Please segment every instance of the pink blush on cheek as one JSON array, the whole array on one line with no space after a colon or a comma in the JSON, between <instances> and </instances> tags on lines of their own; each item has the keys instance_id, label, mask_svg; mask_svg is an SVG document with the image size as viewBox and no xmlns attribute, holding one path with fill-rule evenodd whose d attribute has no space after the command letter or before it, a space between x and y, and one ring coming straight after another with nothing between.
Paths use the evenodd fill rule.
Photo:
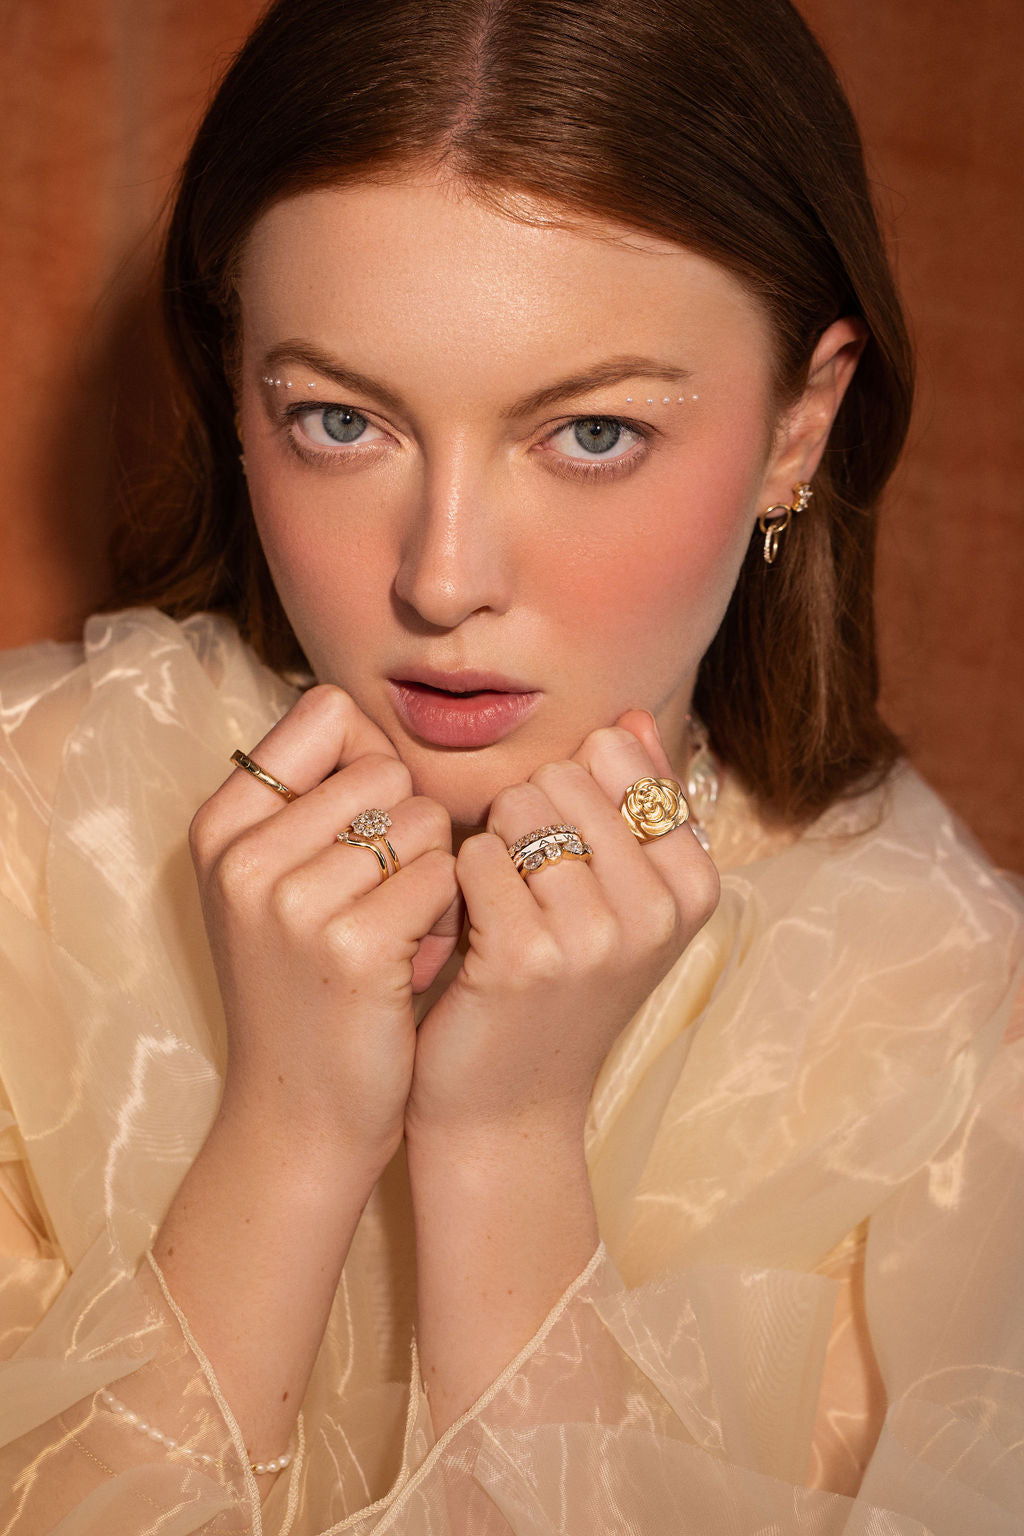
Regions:
<instances>
[{"instance_id":1,"label":"pink blush on cheek","mask_svg":"<svg viewBox=\"0 0 1024 1536\"><path fill-rule=\"evenodd\" d=\"M749 517L686 509L683 499L675 494L664 507L649 501L628 537L603 540L600 548L588 548L584 539L569 558L572 576L561 599L563 618L576 617L582 628L614 635L627 631L639 659L647 652L659 650L659 635L670 636L677 663L695 662L713 637L727 606L750 538ZM684 634L701 647L696 656L680 658L677 647Z\"/></svg>"}]
</instances>

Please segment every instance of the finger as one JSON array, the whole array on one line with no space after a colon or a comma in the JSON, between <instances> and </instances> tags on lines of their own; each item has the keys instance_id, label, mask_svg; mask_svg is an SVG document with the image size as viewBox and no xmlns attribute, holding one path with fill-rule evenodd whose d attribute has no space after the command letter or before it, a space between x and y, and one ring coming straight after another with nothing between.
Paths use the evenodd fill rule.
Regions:
<instances>
[{"instance_id":1,"label":"finger","mask_svg":"<svg viewBox=\"0 0 1024 1536\"><path fill-rule=\"evenodd\" d=\"M321 684L305 693L282 719L246 754L269 774L290 788L298 796L303 796L339 768L368 755L399 761L393 745L341 689ZM198 864L208 864L230 841L246 829L279 814L283 809L294 810L298 801L289 802L247 770L238 766L214 795L197 812L191 831L193 853Z\"/></svg>"},{"instance_id":2,"label":"finger","mask_svg":"<svg viewBox=\"0 0 1024 1536\"><path fill-rule=\"evenodd\" d=\"M538 784L533 781L504 789L494 798L488 820L488 830L500 837L507 850L522 837L550 826L571 823L573 819L560 813L558 808ZM553 910L564 905L566 893L571 891L578 911L595 910L598 905L597 894L589 874L587 862L580 858L563 855L521 876L510 857L509 864L518 880L525 883L535 901L545 910ZM589 842L586 831L581 827L577 827L584 842Z\"/></svg>"},{"instance_id":3,"label":"finger","mask_svg":"<svg viewBox=\"0 0 1024 1536\"><path fill-rule=\"evenodd\" d=\"M685 911L699 924L711 913L718 900L717 873L687 823L660 838L640 843L623 820L619 809L628 787L643 777L673 777L662 750L654 757L637 735L620 725L595 731L585 740L573 761L586 769L615 815L595 811L609 840L601 852L625 848L623 833L643 855L647 864L665 880ZM636 896L633 880L639 868L635 860L624 857L619 877L611 876L595 842L594 869L616 899L616 907ZM544 785L553 794L551 784Z\"/></svg>"},{"instance_id":4,"label":"finger","mask_svg":"<svg viewBox=\"0 0 1024 1536\"><path fill-rule=\"evenodd\" d=\"M411 779L407 769L396 759L373 755L361 758L328 778L300 799L287 806L288 815L274 815L243 827L229 845L234 857L244 858L253 872L269 881L305 863L347 829L359 814L370 809L383 810L394 819L402 805L410 799ZM445 815L443 841L450 847L450 823ZM396 846L401 861L403 851Z\"/></svg>"},{"instance_id":5,"label":"finger","mask_svg":"<svg viewBox=\"0 0 1024 1536\"><path fill-rule=\"evenodd\" d=\"M446 914L457 908L459 897L455 861L451 854L432 848L399 874L383 882L359 901L350 904L331 918L324 930L327 941L343 961L350 956L361 954L370 957L381 954L381 936L386 934L390 955L403 952L411 968L411 980L415 984L418 978L418 956L425 936L445 922ZM449 954L456 940L449 938Z\"/></svg>"},{"instance_id":6,"label":"finger","mask_svg":"<svg viewBox=\"0 0 1024 1536\"><path fill-rule=\"evenodd\" d=\"M674 777L674 769L664 749L654 716L647 710L628 710L615 721L616 727L627 730L639 740L646 750L655 770L655 777Z\"/></svg>"},{"instance_id":7,"label":"finger","mask_svg":"<svg viewBox=\"0 0 1024 1536\"><path fill-rule=\"evenodd\" d=\"M412 991L417 994L428 989L456 948L464 926L466 910L465 902L456 875L454 895L444 911L421 941L413 963Z\"/></svg>"},{"instance_id":8,"label":"finger","mask_svg":"<svg viewBox=\"0 0 1024 1536\"><path fill-rule=\"evenodd\" d=\"M391 812L392 824L386 835L401 865L396 875L390 854L382 841L365 838L373 847L337 841L337 821L325 821L320 838L311 849L303 846L301 859L280 840L273 853L283 861L272 873L263 862L261 869L266 897L284 921L310 932L326 925L334 915L373 892L387 879L401 880L423 855L433 852L451 853L451 823L443 807L424 796L402 800ZM242 849L246 858L246 844L259 842L261 828L241 837L231 850Z\"/></svg>"},{"instance_id":9,"label":"finger","mask_svg":"<svg viewBox=\"0 0 1024 1536\"><path fill-rule=\"evenodd\" d=\"M334 771L368 754L397 758L398 754L389 739L358 707L347 693L332 685L317 685L303 694L289 712L251 749L242 749L269 774L291 788L296 795L304 795ZM288 802L245 769L238 766L221 788L226 804L238 809L239 820L260 819L282 808Z\"/></svg>"},{"instance_id":10,"label":"finger","mask_svg":"<svg viewBox=\"0 0 1024 1536\"><path fill-rule=\"evenodd\" d=\"M603 898L615 913L624 919L650 908L652 902L665 895L665 885L658 870L647 858L623 820L617 806L584 765L576 760L543 764L531 777L531 783L542 789L555 811L555 821L577 825L593 851L589 867L603 894ZM636 741L622 732L624 739Z\"/></svg>"}]
</instances>

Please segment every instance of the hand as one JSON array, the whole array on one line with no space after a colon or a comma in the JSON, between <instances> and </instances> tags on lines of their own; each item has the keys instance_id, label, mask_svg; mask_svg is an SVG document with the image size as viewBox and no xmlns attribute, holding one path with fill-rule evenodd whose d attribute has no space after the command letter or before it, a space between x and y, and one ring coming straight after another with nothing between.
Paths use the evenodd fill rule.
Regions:
<instances>
[{"instance_id":1,"label":"hand","mask_svg":"<svg viewBox=\"0 0 1024 1536\"><path fill-rule=\"evenodd\" d=\"M198 811L190 831L193 856L227 1020L229 1054L222 1114L251 1113L266 1134L336 1149L342 1145L382 1167L400 1141L414 1054L413 992L428 985L454 947L461 919L449 819L442 806L411 794L411 779L391 744L339 688L313 687L251 752L256 761L300 796L290 803L241 768ZM388 835L401 859L401 871L383 881L372 851L336 842L336 835L367 807L385 808L394 821Z\"/></svg>"},{"instance_id":2,"label":"hand","mask_svg":"<svg viewBox=\"0 0 1024 1536\"><path fill-rule=\"evenodd\" d=\"M407 1136L489 1136L500 1129L528 1135L535 1128L581 1132L594 1079L615 1038L717 906L718 873L687 825L642 846L626 826L618 810L625 788L643 776L670 777L672 770L645 712L629 712L615 726L589 735L571 762L547 763L524 784L503 790L493 802L486 832L464 842L456 867L469 918L469 946L461 969L420 1026L406 1125ZM506 847L531 829L559 823L574 823L594 849L592 861L550 863L523 879L515 870Z\"/></svg>"}]
</instances>

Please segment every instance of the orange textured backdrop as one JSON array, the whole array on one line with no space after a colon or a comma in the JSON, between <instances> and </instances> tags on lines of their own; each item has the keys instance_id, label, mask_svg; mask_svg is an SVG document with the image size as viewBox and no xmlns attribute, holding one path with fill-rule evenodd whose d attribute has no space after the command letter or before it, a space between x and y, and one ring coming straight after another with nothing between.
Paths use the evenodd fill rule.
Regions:
<instances>
[{"instance_id":1,"label":"orange textured backdrop","mask_svg":"<svg viewBox=\"0 0 1024 1536\"><path fill-rule=\"evenodd\" d=\"M886 710L916 762L1002 863L1024 870L1024 494L1024 202L1020 187L1024 140L1022 92L1024 12L1015 0L802 0L803 10L828 47L858 111L921 357L921 392L911 444L889 498L878 571ZM154 236L179 158L213 81L261 7L252 0L8 0L0 15L0 78L4 128L0 144L0 276L6 344L0 379L0 455L6 491L0 510L0 646L76 634L83 617L105 591L104 553L116 478L139 469L123 427L114 432L115 402L147 402Z\"/></svg>"}]
</instances>

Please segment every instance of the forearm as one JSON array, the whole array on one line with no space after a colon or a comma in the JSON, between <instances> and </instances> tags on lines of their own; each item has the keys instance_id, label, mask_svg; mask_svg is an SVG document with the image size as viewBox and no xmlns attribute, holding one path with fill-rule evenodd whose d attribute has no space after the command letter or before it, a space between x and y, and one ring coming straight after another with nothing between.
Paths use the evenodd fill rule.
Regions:
<instances>
[{"instance_id":1,"label":"forearm","mask_svg":"<svg viewBox=\"0 0 1024 1536\"><path fill-rule=\"evenodd\" d=\"M555 1302L588 1262L598 1243L596 1216L583 1153L582 1126L521 1127L471 1138L419 1133L407 1135L417 1249L417 1330L422 1370L435 1431L439 1434L463 1413L533 1335Z\"/></svg>"},{"instance_id":2,"label":"forearm","mask_svg":"<svg viewBox=\"0 0 1024 1536\"><path fill-rule=\"evenodd\" d=\"M55 1416L33 1426L32 1405L25 1401L25 1431L0 1448L0 1505L0 1525L24 1536L41 1536L92 1497L106 1498L114 1525L125 1533L150 1527L154 1501L194 1501L203 1486L193 1529L205 1529L211 1517L229 1510L244 1519L252 1486L236 1452L261 1462L276 1458L287 1448L354 1229L377 1174L376 1167L292 1122L288 1136L272 1137L273 1115L235 1117L222 1113L183 1183L153 1247L169 1288L216 1379L211 1391L150 1266L142 1263L136 1283L115 1244L107 1254L100 1239L68 1281L44 1351L56 1368L32 1381ZM0 1234L7 1249L13 1223L0 1200ZM14 1362L13 1407L25 1377ZM222 1410L225 1403L240 1432L235 1438ZM262 1496L273 1479L257 1478L257 1496Z\"/></svg>"},{"instance_id":3,"label":"forearm","mask_svg":"<svg viewBox=\"0 0 1024 1536\"><path fill-rule=\"evenodd\" d=\"M254 1459L267 1460L281 1453L289 1441L357 1222L386 1159L358 1155L297 1125L274 1132L265 1120L256 1126L249 1113L225 1105L170 1209L152 1250L171 1292L208 1360Z\"/></svg>"}]
</instances>

